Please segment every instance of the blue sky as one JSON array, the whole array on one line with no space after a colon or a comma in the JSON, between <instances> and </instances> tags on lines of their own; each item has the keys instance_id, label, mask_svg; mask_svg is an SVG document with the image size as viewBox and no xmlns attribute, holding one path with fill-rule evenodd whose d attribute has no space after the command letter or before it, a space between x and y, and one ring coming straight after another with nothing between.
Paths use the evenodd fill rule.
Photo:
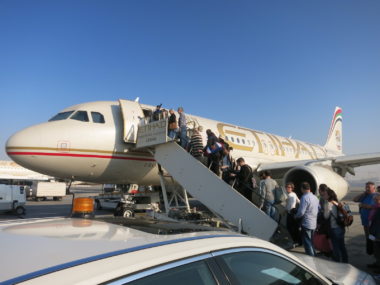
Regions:
<instances>
[{"instance_id":1,"label":"blue sky","mask_svg":"<svg viewBox=\"0 0 380 285\"><path fill-rule=\"evenodd\" d=\"M316 1L294 0L233 1L129 0L118 1L0 0L0 142L1 146L0 159L7 159L4 149L5 140L13 133L27 126L45 121L67 106L89 101L141 98L140 102L154 105L162 102L166 108L184 106L185 112L319 144L324 144L335 105L343 108L343 126L344 152L348 154L379 152L380 66L380 1L376 0L320 0Z\"/></svg>"}]
</instances>

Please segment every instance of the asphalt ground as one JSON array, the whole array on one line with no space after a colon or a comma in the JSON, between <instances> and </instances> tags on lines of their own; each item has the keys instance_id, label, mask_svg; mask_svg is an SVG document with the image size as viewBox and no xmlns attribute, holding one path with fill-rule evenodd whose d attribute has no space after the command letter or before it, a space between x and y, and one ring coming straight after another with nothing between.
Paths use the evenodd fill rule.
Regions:
<instances>
[{"instance_id":1,"label":"asphalt ground","mask_svg":"<svg viewBox=\"0 0 380 285\"><path fill-rule=\"evenodd\" d=\"M368 256L365 251L365 240L363 230L360 219L357 203L352 202L352 198L364 190L356 188L351 190L343 200L343 202L348 203L354 215L354 222L346 231L346 245L349 257L349 263L362 270L372 274L371 270L367 268L367 264L374 262L374 256ZM40 202L28 200L25 206L26 210L26 214L22 217L18 217L11 213L0 213L0 221L11 220L22 218L24 219L37 218L60 217L66 217L70 216L73 195L67 195L60 201L47 200ZM73 190L75 197L89 197L98 195L100 189L92 187L82 188L73 188ZM113 215L113 210L96 210L94 215ZM304 252L303 246L292 249L297 252Z\"/></svg>"}]
</instances>

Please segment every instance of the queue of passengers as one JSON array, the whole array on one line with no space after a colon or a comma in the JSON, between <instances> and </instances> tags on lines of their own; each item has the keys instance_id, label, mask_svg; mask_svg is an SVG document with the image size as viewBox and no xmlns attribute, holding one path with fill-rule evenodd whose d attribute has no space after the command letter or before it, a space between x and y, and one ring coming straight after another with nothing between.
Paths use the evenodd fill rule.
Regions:
<instances>
[{"instance_id":1,"label":"queue of passengers","mask_svg":"<svg viewBox=\"0 0 380 285\"><path fill-rule=\"evenodd\" d=\"M331 256L334 261L348 263L348 256L344 241L346 224L342 224L343 217L349 215L337 198L336 193L325 184L319 185L319 199L313 194L309 183L303 182L300 186L303 195L299 198L295 192L295 185L291 182L286 184L287 197L286 201L287 221L287 228L296 245L303 244L307 255L316 256L315 244L321 252ZM245 162L244 158L240 158L235 161L231 155L232 148L221 137L217 137L210 129L206 129L207 142L204 147L202 136L202 127L195 128L190 138L187 137L187 126L186 116L182 107L177 110L179 115L178 122L173 109L169 109L168 128L168 136L173 139L179 138L180 145L189 151L192 156L204 164L219 177L232 186L246 198L273 218L276 211L275 202L275 190L279 187L276 181L272 179L269 171L265 171L260 174L260 184L256 185L252 168ZM375 262L368 266L380 274L380 196L376 191L374 183L368 182L366 186L366 191L354 198L354 202L359 202L360 213L365 236L366 237L367 253L375 256ZM153 120L160 119L162 112L161 105L158 105L153 115ZM380 192L380 185L377 190Z\"/></svg>"}]
</instances>

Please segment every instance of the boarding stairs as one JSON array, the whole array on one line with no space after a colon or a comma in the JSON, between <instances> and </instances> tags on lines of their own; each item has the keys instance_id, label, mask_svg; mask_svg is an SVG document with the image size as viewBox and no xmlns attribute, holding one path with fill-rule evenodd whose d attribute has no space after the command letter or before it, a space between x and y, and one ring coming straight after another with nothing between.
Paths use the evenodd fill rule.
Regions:
<instances>
[{"instance_id":1,"label":"boarding stairs","mask_svg":"<svg viewBox=\"0 0 380 285\"><path fill-rule=\"evenodd\" d=\"M242 232L267 240L273 239L274 234L278 232L278 223L266 214L220 178L212 172L200 162L194 158L185 150L174 141L167 136L167 126L168 124L166 119L148 123L143 123L138 119L143 115L142 111L137 102L133 102L124 100L120 100L121 107L124 121L124 141L128 143L135 143L137 148L150 149L157 163L166 171L189 193L213 212L220 216L225 220L239 228ZM169 203L170 197L163 198ZM165 208L170 207L170 205L165 205ZM161 179L165 177L160 175Z\"/></svg>"}]
</instances>

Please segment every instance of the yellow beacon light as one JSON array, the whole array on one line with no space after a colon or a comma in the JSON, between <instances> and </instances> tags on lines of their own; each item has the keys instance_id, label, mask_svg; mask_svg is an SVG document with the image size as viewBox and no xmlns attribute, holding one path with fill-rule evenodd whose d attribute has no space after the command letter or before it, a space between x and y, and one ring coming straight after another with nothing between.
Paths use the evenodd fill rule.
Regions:
<instances>
[{"instance_id":1,"label":"yellow beacon light","mask_svg":"<svg viewBox=\"0 0 380 285\"><path fill-rule=\"evenodd\" d=\"M94 200L91 198L79 197L81 198L75 198L73 202L72 212L71 217L90 218L94 217Z\"/></svg>"}]
</instances>

